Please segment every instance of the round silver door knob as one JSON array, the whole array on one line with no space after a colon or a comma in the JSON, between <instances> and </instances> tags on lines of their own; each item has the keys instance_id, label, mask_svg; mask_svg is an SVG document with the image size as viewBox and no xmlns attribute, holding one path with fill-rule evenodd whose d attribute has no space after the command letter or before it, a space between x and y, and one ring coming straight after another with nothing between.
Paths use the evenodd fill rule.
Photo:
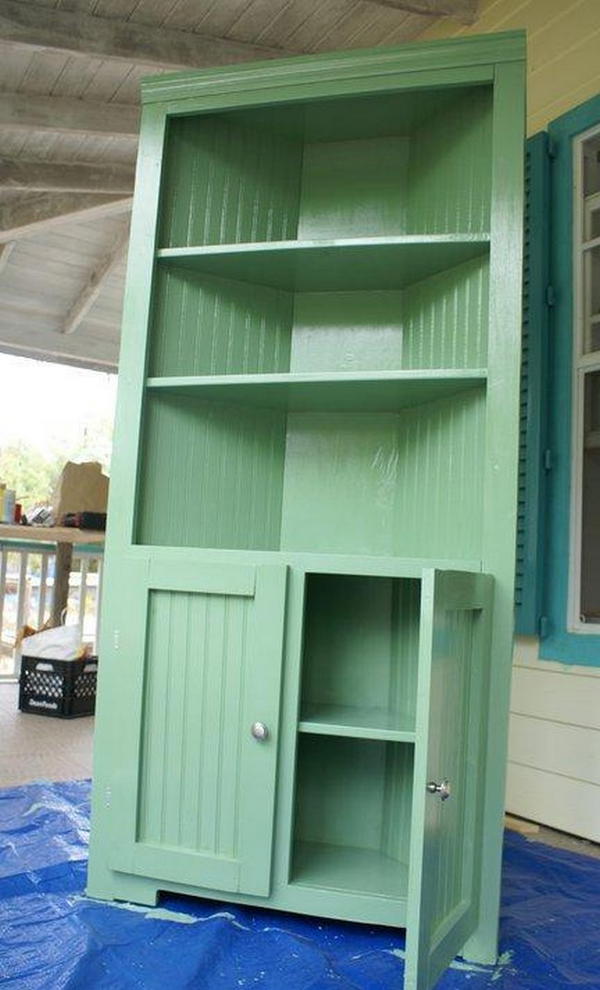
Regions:
<instances>
[{"instance_id":1,"label":"round silver door knob","mask_svg":"<svg viewBox=\"0 0 600 990\"><path fill-rule=\"evenodd\" d=\"M441 800L444 801L450 797L451 793L451 789L449 780L445 779L438 783L432 781L427 783L426 788L429 793L438 794Z\"/></svg>"},{"instance_id":2,"label":"round silver door knob","mask_svg":"<svg viewBox=\"0 0 600 990\"><path fill-rule=\"evenodd\" d=\"M269 732L268 728L263 722L257 721L252 724L251 729L251 733L254 738L258 741L264 742L269 736Z\"/></svg>"}]
</instances>

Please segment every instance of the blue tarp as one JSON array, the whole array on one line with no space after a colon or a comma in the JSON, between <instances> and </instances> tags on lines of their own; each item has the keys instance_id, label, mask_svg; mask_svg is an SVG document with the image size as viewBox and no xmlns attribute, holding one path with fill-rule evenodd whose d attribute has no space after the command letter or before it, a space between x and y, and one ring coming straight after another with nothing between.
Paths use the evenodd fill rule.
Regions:
<instances>
[{"instance_id":1,"label":"blue tarp","mask_svg":"<svg viewBox=\"0 0 600 990\"><path fill-rule=\"evenodd\" d=\"M0 792L0 979L2 986L30 990L142 988L146 990L239 990L394 990L402 985L404 934L393 929L355 925L167 895L158 909L106 904L84 897L89 819L89 781L62 783L37 783ZM600 990L600 861L547 847L509 832L505 847L500 963L492 968L455 962L440 981L439 990L557 990L562 987Z\"/></svg>"}]
</instances>

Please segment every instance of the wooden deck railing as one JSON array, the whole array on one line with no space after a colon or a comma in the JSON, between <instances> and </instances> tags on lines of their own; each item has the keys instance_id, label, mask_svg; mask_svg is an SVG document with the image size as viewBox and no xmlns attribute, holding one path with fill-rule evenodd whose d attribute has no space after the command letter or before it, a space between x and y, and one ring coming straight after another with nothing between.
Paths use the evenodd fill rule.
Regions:
<instances>
[{"instance_id":1,"label":"wooden deck railing","mask_svg":"<svg viewBox=\"0 0 600 990\"><path fill-rule=\"evenodd\" d=\"M24 540L18 542L0 539L0 679L11 679L18 676L18 657L14 646L17 633L26 624L38 629L49 618L52 607L56 545ZM70 576L66 622L80 622L83 632L83 641L90 644L95 653L97 646L100 606L103 555L101 546L81 547L75 546Z\"/></svg>"}]
</instances>

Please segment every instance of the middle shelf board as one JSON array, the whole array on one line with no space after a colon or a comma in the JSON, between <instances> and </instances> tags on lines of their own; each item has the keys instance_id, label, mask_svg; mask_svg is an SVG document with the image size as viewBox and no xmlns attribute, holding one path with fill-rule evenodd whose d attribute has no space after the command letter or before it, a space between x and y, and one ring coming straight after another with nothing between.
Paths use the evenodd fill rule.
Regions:
<instances>
[{"instance_id":1,"label":"middle shelf board","mask_svg":"<svg viewBox=\"0 0 600 990\"><path fill-rule=\"evenodd\" d=\"M353 738L372 739L385 741L415 743L414 720L386 709L364 708L357 706L326 704L306 704L302 708L298 728L300 732L315 735L329 735Z\"/></svg>"},{"instance_id":2,"label":"middle shelf board","mask_svg":"<svg viewBox=\"0 0 600 990\"><path fill-rule=\"evenodd\" d=\"M326 241L287 241L161 249L157 255L160 262L225 279L258 284L291 291L398 290L486 253L489 247L489 234L444 234L434 235L345 239Z\"/></svg>"},{"instance_id":3,"label":"middle shelf board","mask_svg":"<svg viewBox=\"0 0 600 990\"><path fill-rule=\"evenodd\" d=\"M463 391L480 387L486 383L486 369L437 369L432 371L362 372L334 373L326 375L312 373L148 378L147 389L156 394L192 395L201 400L237 405L298 411L335 411L393 412L446 398Z\"/></svg>"}]
</instances>

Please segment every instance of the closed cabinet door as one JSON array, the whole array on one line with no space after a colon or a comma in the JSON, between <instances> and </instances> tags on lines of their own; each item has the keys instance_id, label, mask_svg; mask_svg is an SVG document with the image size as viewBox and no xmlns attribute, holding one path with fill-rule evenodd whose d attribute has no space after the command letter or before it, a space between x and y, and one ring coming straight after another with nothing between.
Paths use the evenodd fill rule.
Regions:
<instances>
[{"instance_id":1,"label":"closed cabinet door","mask_svg":"<svg viewBox=\"0 0 600 990\"><path fill-rule=\"evenodd\" d=\"M123 688L117 704L115 729L122 737L122 759L112 785L113 825L111 869L197 887L268 896L270 883L286 577L286 566L185 563L164 558L130 560L120 577L129 591L117 632L123 668Z\"/></svg>"},{"instance_id":2,"label":"closed cabinet door","mask_svg":"<svg viewBox=\"0 0 600 990\"><path fill-rule=\"evenodd\" d=\"M480 877L481 820L485 758L489 656L489 630L492 581L488 575L431 570L424 573L422 589L416 744L409 880L405 990L430 990L477 926Z\"/></svg>"}]
</instances>

